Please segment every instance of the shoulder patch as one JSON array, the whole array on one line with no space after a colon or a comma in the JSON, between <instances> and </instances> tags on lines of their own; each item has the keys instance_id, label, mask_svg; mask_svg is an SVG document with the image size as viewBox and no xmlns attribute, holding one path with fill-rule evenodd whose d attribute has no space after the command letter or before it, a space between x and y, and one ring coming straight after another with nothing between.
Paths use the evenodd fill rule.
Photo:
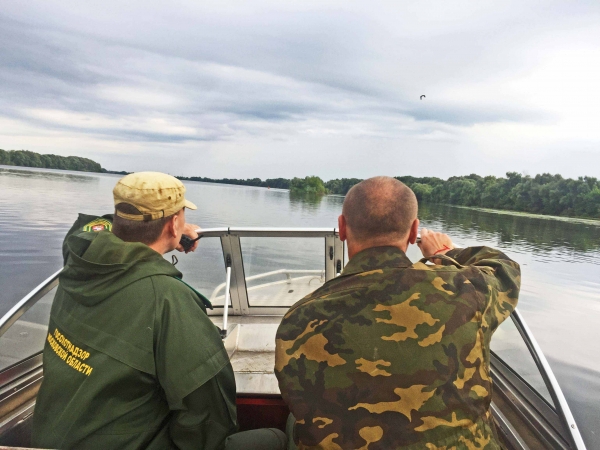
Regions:
<instances>
[{"instance_id":1,"label":"shoulder patch","mask_svg":"<svg viewBox=\"0 0 600 450\"><path fill-rule=\"evenodd\" d=\"M81 230L88 232L98 232L106 230L107 231L111 231L112 227L112 223L108 220L103 218L97 218L85 225Z\"/></svg>"}]
</instances>

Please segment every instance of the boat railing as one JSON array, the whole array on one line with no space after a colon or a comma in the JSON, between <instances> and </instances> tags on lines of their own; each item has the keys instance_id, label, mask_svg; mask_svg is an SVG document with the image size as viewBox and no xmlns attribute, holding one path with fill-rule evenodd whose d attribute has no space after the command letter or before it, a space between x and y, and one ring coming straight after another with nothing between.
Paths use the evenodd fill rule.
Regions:
<instances>
[{"instance_id":1,"label":"boat railing","mask_svg":"<svg viewBox=\"0 0 600 450\"><path fill-rule=\"evenodd\" d=\"M56 272L41 283L12 307L0 320L0 337L24 314L44 296L58 285L58 278L62 269Z\"/></svg>"},{"instance_id":2,"label":"boat railing","mask_svg":"<svg viewBox=\"0 0 600 450\"><path fill-rule=\"evenodd\" d=\"M560 386L540 346L517 308L516 307L511 316L512 320L523 339L537 367L552 398L556 412L564 428L569 433L572 447L579 450L583 450L586 448L583 440L569 406Z\"/></svg>"},{"instance_id":3,"label":"boat railing","mask_svg":"<svg viewBox=\"0 0 600 450\"><path fill-rule=\"evenodd\" d=\"M251 287L246 287L249 290L282 284L291 284L292 280L296 280L308 278L314 279L316 274L322 283L325 281L325 270L314 270L308 269L304 270L284 269L280 269L247 277L246 278L246 282L254 281L278 275L285 275L285 279L276 281L275 282L265 283ZM214 288L209 298L211 302L223 295L227 283L223 282ZM299 275L304 274L302 277L294 277L291 275Z\"/></svg>"}]
</instances>

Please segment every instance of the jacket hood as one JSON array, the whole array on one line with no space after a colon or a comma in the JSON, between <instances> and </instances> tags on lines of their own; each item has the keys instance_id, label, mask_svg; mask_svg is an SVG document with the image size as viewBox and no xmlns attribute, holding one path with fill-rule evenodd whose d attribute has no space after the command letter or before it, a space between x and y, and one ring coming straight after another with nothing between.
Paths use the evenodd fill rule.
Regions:
<instances>
[{"instance_id":1,"label":"jacket hood","mask_svg":"<svg viewBox=\"0 0 600 450\"><path fill-rule=\"evenodd\" d=\"M130 284L141 279L154 275L164 275L181 278L181 273L158 253L145 244L124 242L108 231L102 231L97 233L84 233L84 235L71 235L67 240L68 255L66 264L59 278L60 286L77 302L87 306L91 306L99 303Z\"/></svg>"}]
</instances>

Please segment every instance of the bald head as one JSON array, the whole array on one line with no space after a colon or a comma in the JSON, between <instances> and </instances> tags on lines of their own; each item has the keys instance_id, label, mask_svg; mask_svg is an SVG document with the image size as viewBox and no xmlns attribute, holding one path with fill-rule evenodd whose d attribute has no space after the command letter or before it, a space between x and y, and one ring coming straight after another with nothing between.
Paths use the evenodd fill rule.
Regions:
<instances>
[{"instance_id":1,"label":"bald head","mask_svg":"<svg viewBox=\"0 0 600 450\"><path fill-rule=\"evenodd\" d=\"M365 180L352 187L346 196L343 206L343 215L350 233L355 240L362 242L381 241L388 240L392 241L404 238L409 232L414 221L417 217L418 209L417 200L414 192L403 183L393 178L381 176Z\"/></svg>"}]
</instances>

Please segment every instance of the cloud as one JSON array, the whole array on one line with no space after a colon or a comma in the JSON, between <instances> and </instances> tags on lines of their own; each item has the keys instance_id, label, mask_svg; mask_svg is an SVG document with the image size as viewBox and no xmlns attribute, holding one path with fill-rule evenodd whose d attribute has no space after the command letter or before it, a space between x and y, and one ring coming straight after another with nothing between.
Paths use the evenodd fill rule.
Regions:
<instances>
[{"instance_id":1,"label":"cloud","mask_svg":"<svg viewBox=\"0 0 600 450\"><path fill-rule=\"evenodd\" d=\"M136 2L107 2L102 8L79 2L35 2L5 5L0 22L0 121L14 125L0 130L0 147L94 156L106 167L135 170L158 164L164 152L193 158L202 154L199 169L178 166L167 157L157 166L205 176L269 176L303 170L326 177L334 175L366 176L399 167L406 173L436 175L445 168L448 176L470 170L483 174L508 169L538 172L538 161L550 161L559 143L588 155L600 141L597 123L599 56L598 4L517 2L392 2L253 2L252 7L237 1L221 4L181 1L167 5ZM575 161L566 166L547 164L546 169L574 174L590 173L590 165ZM400 156L413 148L435 159L425 167ZM535 154L525 166L517 154L525 148ZM392 164L364 155L382 153ZM153 156L140 161L141 153Z\"/></svg>"}]
</instances>

